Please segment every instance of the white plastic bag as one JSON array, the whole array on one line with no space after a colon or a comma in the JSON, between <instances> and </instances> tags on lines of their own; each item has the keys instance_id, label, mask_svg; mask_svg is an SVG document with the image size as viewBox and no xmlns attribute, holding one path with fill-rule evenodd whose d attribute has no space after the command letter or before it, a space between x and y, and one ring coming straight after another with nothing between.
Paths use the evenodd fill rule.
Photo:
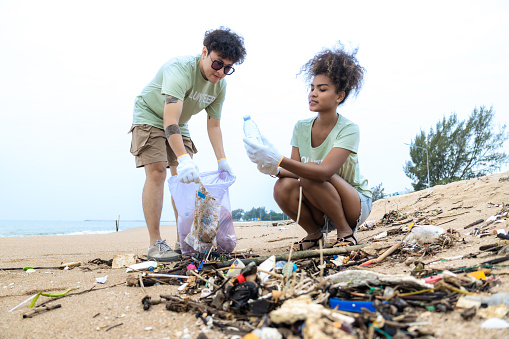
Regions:
<instances>
[{"instance_id":1,"label":"white plastic bag","mask_svg":"<svg viewBox=\"0 0 509 339\"><path fill-rule=\"evenodd\" d=\"M414 225L411 230L410 234L403 241L411 244L416 243L419 245L433 243L437 242L441 234L445 233L444 229L438 226L432 225Z\"/></svg>"},{"instance_id":2,"label":"white plastic bag","mask_svg":"<svg viewBox=\"0 0 509 339\"><path fill-rule=\"evenodd\" d=\"M215 199L220 205L219 217L214 246L217 246L219 251L228 252L232 252L236 245L237 240L234 229L230 203L228 189L235 181L235 177L230 175L224 171L200 172L200 179L209 195ZM193 183L184 184L177 180L177 176L172 176L168 181L169 189L175 203L178 213L178 221L177 225L179 234L182 253L185 255L193 255L194 253L208 250L212 244L207 245L194 235L189 237L193 225L193 221L195 213L195 205L199 184ZM186 241L188 240L193 244L202 246L195 249Z\"/></svg>"}]
</instances>

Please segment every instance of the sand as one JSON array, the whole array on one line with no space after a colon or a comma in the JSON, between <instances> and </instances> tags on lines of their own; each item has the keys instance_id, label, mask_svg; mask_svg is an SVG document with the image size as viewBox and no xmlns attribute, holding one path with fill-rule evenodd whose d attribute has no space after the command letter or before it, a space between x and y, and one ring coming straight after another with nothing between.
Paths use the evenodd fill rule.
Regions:
<instances>
[{"instance_id":1,"label":"sand","mask_svg":"<svg viewBox=\"0 0 509 339\"><path fill-rule=\"evenodd\" d=\"M82 266L71 270L39 269L30 274L21 270L0 270L0 338L33 338L37 337L88 338L116 337L125 338L180 338L186 328L193 339L202 331L192 313L176 313L167 311L162 304L143 312L141 300L146 294L139 288L125 286L127 275L124 269L101 268L86 262L97 258L108 260L121 253L134 253L141 257L147 256L148 236L146 229L142 227L108 234L0 238L0 267L57 266L62 263L80 261ZM445 229L454 227L465 241L433 256L420 259L427 262L442 258L451 258L479 251L479 246L498 242L494 235L481 238L468 234L474 228L464 229L466 225L479 219L485 220L500 210L503 202L509 203L509 172L449 184L377 201L368 220L378 221L388 212L396 210L402 213L419 213L431 215L430 222ZM305 232L296 224L273 226L271 222L237 223L235 228L238 239L237 249L252 248L254 253L264 255L285 253L288 245L304 236ZM473 337L496 338L509 337L509 330L481 330L480 326L484 320L478 317L468 321L462 320L458 312L423 314L424 319L430 322L436 338L454 338ZM79 288L75 292L85 292L58 300L60 308L24 320L22 316L28 309L28 303L11 312L9 310L39 291L58 293L70 288ZM403 259L390 258L382 263L369 269L379 272L409 273L411 268L403 263ZM462 267L501 257L487 251L476 258L449 260L440 264L447 268ZM508 270L496 269L492 272L501 283L490 292L509 292ZM358 232L357 237L360 243L373 243L373 236L392 228L388 226L379 226L371 230ZM146 287L152 296L178 293L176 286L160 286ZM175 242L176 225L164 225L161 231L171 245ZM402 234L381 239L381 243L390 245L404 237ZM221 331L213 330L207 333L208 338L225 338ZM487 227L509 230L508 221ZM95 283L97 278L108 276L105 284ZM333 243L335 234L331 234L327 243ZM50 298L41 296L38 303Z\"/></svg>"}]
</instances>

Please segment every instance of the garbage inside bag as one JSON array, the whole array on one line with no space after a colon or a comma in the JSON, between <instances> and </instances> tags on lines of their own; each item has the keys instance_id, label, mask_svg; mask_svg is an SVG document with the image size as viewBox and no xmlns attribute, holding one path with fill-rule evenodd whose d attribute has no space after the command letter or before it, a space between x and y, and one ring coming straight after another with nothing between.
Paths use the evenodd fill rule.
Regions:
<instances>
[{"instance_id":1,"label":"garbage inside bag","mask_svg":"<svg viewBox=\"0 0 509 339\"><path fill-rule=\"evenodd\" d=\"M178 212L178 220L177 225L179 237L185 241L181 241L181 250L183 255L193 255L207 250L212 246L218 246L218 251L227 252L232 252L235 248L237 241L232 219L228 188L235 182L235 177L223 171L200 172L201 184L191 183L185 184L180 182L175 175L168 180L168 186ZM195 232L192 236L186 239L192 232L193 226ZM217 228L208 228L211 226L216 225L217 220ZM204 189L200 189L202 184ZM206 233L201 233L204 229ZM212 205L211 209L208 204ZM204 228L204 224L208 226Z\"/></svg>"},{"instance_id":2,"label":"garbage inside bag","mask_svg":"<svg viewBox=\"0 0 509 339\"><path fill-rule=\"evenodd\" d=\"M220 213L222 208L221 204L216 199L210 195L201 182L199 184L199 188L196 193L195 202L195 207L193 219L193 223L191 227L191 232L185 237L184 241L191 246L197 251L200 252L209 250L212 245L217 247L216 236L218 229Z\"/></svg>"}]
</instances>

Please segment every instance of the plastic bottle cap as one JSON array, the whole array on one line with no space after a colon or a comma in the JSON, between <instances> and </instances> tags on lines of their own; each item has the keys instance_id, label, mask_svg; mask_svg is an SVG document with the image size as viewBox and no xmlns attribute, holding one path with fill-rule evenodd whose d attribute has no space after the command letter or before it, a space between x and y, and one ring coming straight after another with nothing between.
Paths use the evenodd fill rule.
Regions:
<instances>
[{"instance_id":1,"label":"plastic bottle cap","mask_svg":"<svg viewBox=\"0 0 509 339\"><path fill-rule=\"evenodd\" d=\"M244 121L249 120L251 118L250 115L246 115L243 117Z\"/></svg>"},{"instance_id":2,"label":"plastic bottle cap","mask_svg":"<svg viewBox=\"0 0 509 339\"><path fill-rule=\"evenodd\" d=\"M240 283L242 283L246 281L245 277L241 274L240 274L235 278L237 278L237 282Z\"/></svg>"}]
</instances>

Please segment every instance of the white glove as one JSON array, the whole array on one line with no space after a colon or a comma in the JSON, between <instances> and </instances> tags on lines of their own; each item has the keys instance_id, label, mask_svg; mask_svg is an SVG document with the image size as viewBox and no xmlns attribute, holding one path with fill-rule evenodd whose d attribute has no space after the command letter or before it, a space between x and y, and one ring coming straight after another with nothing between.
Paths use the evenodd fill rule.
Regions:
<instances>
[{"instance_id":1,"label":"white glove","mask_svg":"<svg viewBox=\"0 0 509 339\"><path fill-rule=\"evenodd\" d=\"M188 183L192 182L199 183L200 181L199 174L199 170L197 166L190 156L189 154L183 154L178 159L179 164L177 168L177 172L178 180L183 183Z\"/></svg>"},{"instance_id":2,"label":"white glove","mask_svg":"<svg viewBox=\"0 0 509 339\"><path fill-rule=\"evenodd\" d=\"M276 165L276 167L270 166L263 166L259 164L258 163L257 167L260 172L264 174L275 176L279 173L279 169Z\"/></svg>"},{"instance_id":3,"label":"white glove","mask_svg":"<svg viewBox=\"0 0 509 339\"><path fill-rule=\"evenodd\" d=\"M226 158L223 158L218 161L218 170L220 171L224 171L228 172L231 176L235 176L232 169L231 168L228 163Z\"/></svg>"},{"instance_id":4,"label":"white glove","mask_svg":"<svg viewBox=\"0 0 509 339\"><path fill-rule=\"evenodd\" d=\"M283 159L283 155L277 151L277 149L271 144L269 140L262 136L263 145L256 143L249 139L244 138L245 147L247 154L251 161L257 164L267 168L272 167L277 168L282 160Z\"/></svg>"}]
</instances>

